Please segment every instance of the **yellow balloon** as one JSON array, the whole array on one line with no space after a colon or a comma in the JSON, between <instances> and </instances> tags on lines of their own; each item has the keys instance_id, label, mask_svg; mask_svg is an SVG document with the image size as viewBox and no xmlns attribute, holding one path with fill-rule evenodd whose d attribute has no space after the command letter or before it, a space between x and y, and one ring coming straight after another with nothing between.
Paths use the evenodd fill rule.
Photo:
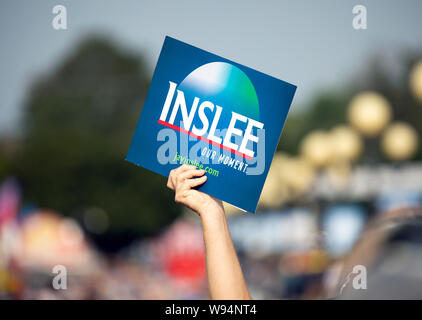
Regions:
<instances>
[{"instance_id":1,"label":"yellow balloon","mask_svg":"<svg viewBox=\"0 0 422 320\"><path fill-rule=\"evenodd\" d=\"M362 151L362 142L361 138L357 132L352 128L348 126L344 125L339 125L332 129L331 133L332 143L334 155L337 161L344 162L342 161L350 162L356 160L360 155Z\"/></svg>"},{"instance_id":2,"label":"yellow balloon","mask_svg":"<svg viewBox=\"0 0 422 320\"><path fill-rule=\"evenodd\" d=\"M287 199L289 195L286 186L282 181L280 173L284 165L288 158L287 156L283 154L278 152L274 157L266 180L261 195L260 199L259 204L265 207L278 207L282 205Z\"/></svg>"},{"instance_id":3,"label":"yellow balloon","mask_svg":"<svg viewBox=\"0 0 422 320\"><path fill-rule=\"evenodd\" d=\"M315 176L315 170L308 160L304 158L298 157L293 157L288 159L280 171L282 180L292 192L295 195L300 195L307 191L313 183Z\"/></svg>"},{"instance_id":4,"label":"yellow balloon","mask_svg":"<svg viewBox=\"0 0 422 320\"><path fill-rule=\"evenodd\" d=\"M322 167L328 164L332 160L333 152L332 141L330 135L326 132L321 130L317 130L310 133L305 137L301 143L301 152L304 158L308 160L311 164L317 167Z\"/></svg>"},{"instance_id":5,"label":"yellow balloon","mask_svg":"<svg viewBox=\"0 0 422 320\"><path fill-rule=\"evenodd\" d=\"M381 142L383 151L390 159L398 161L410 159L414 155L418 148L419 140L418 134L415 129L408 124L403 122L397 122L389 126L384 134Z\"/></svg>"},{"instance_id":6,"label":"yellow balloon","mask_svg":"<svg viewBox=\"0 0 422 320\"><path fill-rule=\"evenodd\" d=\"M410 88L415 98L422 102L422 60L421 60L414 66L411 72L410 77Z\"/></svg>"},{"instance_id":7,"label":"yellow balloon","mask_svg":"<svg viewBox=\"0 0 422 320\"><path fill-rule=\"evenodd\" d=\"M385 126L391 121L391 107L387 100L381 95L377 93L368 91L360 94L353 98L348 109L348 119L351 124L354 127L363 134L370 137L375 136L380 133Z\"/></svg>"}]
</instances>

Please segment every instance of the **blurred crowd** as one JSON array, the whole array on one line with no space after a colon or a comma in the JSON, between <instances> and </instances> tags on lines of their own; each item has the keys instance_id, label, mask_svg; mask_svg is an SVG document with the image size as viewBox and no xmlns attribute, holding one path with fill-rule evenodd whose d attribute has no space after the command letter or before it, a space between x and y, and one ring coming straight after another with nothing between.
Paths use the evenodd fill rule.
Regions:
<instances>
[{"instance_id":1,"label":"blurred crowd","mask_svg":"<svg viewBox=\"0 0 422 320\"><path fill-rule=\"evenodd\" d=\"M6 181L3 185L0 196L0 273L0 298L5 299L169 299L173 298L188 299L199 299L207 297L202 236L197 224L189 221L177 221L156 238L135 242L120 252L107 254L98 250L78 223L73 219L64 217L55 212L42 210L33 210L23 213L17 213L18 190L14 181ZM53 279L58 276L65 276L65 284L61 283L60 289L54 288ZM57 266L64 267L64 274L56 270Z\"/></svg>"},{"instance_id":2,"label":"blurred crowd","mask_svg":"<svg viewBox=\"0 0 422 320\"><path fill-rule=\"evenodd\" d=\"M263 209L255 215L234 212L233 208L227 207L230 230L252 295L256 299L276 299L373 298L382 297L389 298L422 298L422 254L422 191L417 198L414 192L405 193L401 192L399 197L381 195L372 203L320 202L320 207L287 205L282 209ZM92 242L83 225L71 218L64 217L56 212L36 209L20 210L19 185L12 179L3 182L0 192L0 298L5 299L203 299L208 297L202 233L198 218L191 212L186 212L161 233L149 239L137 240L114 254L102 252ZM355 266L364 266L366 290L354 290L352 284ZM65 287L55 288L53 279L63 275L54 268L62 265L65 269Z\"/></svg>"}]
</instances>

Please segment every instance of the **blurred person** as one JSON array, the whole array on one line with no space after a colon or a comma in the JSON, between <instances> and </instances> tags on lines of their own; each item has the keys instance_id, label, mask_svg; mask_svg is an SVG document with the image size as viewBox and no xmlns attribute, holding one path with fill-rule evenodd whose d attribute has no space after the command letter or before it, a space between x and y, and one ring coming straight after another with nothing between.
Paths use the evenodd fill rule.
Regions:
<instances>
[{"instance_id":1,"label":"blurred person","mask_svg":"<svg viewBox=\"0 0 422 320\"><path fill-rule=\"evenodd\" d=\"M326 296L342 299L422 299L422 208L417 207L392 210L381 214L370 223L351 252L337 267L340 272L336 286L327 289ZM352 281L354 266L364 266L366 270L366 290L355 290Z\"/></svg>"},{"instance_id":2,"label":"blurred person","mask_svg":"<svg viewBox=\"0 0 422 320\"><path fill-rule=\"evenodd\" d=\"M353 299L369 299L384 298L389 299L412 298L422 298L422 208L395 211L385 214L375 220L364 233L351 253L343 262L340 274L332 291L326 290L327 298ZM211 299L251 299L250 295L229 231L224 209L221 201L194 189L206 182L207 178L204 170L199 170L194 166L185 164L178 168L171 171L166 185L175 192L175 201L184 205L198 214L202 222L206 259L206 267ZM353 267L359 265L370 268L367 287L363 290L355 290L350 286Z\"/></svg>"}]
</instances>

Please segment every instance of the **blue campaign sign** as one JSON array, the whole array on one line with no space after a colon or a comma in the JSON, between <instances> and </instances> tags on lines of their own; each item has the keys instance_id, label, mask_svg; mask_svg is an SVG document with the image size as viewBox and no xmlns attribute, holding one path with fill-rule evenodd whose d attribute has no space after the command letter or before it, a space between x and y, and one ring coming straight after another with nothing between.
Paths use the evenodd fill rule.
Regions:
<instances>
[{"instance_id":1,"label":"blue campaign sign","mask_svg":"<svg viewBox=\"0 0 422 320\"><path fill-rule=\"evenodd\" d=\"M246 211L255 212L259 198L295 92L296 86L177 40L166 36L143 108L126 160L167 177L170 171L184 163L192 164L206 171L208 180L197 189Z\"/></svg>"}]
</instances>

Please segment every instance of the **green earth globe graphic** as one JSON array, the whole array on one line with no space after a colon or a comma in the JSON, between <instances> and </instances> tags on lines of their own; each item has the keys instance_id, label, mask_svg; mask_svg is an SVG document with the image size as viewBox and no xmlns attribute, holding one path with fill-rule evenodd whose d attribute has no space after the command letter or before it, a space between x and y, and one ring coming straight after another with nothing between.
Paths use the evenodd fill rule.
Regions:
<instances>
[{"instance_id":1,"label":"green earth globe graphic","mask_svg":"<svg viewBox=\"0 0 422 320\"><path fill-rule=\"evenodd\" d=\"M246 74L242 70L237 67L225 62L213 62L202 65L193 71L179 84L178 89L181 90L192 98L197 97L201 99L200 103L206 100L222 107L224 111L222 117L223 119L228 120L231 116L232 111L255 120L259 121L260 114L258 98L254 86Z\"/></svg>"}]
</instances>

